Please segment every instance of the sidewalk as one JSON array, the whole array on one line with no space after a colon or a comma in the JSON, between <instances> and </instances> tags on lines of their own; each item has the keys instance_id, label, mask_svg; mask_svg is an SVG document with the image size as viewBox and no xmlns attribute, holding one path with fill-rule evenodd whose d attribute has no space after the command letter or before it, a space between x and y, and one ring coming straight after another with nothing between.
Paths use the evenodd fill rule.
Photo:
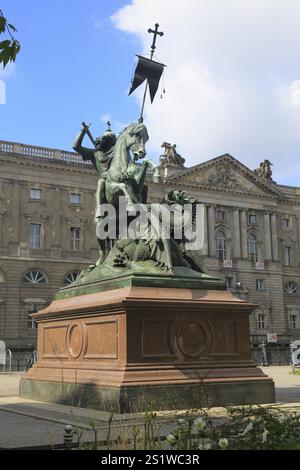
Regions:
<instances>
[{"instance_id":1,"label":"sidewalk","mask_svg":"<svg viewBox=\"0 0 300 470\"><path fill-rule=\"evenodd\" d=\"M66 425L70 424L84 433L80 441L93 441L94 434L91 428L91 423L95 424L98 429L98 440L105 440L107 435L109 414L100 411L28 400L18 397L18 387L21 374L0 374L0 449L13 449L25 447L58 446L62 445ZM268 367L262 367L263 371L274 379L276 388L276 400L283 409L292 409L300 413L300 375L290 375L290 366L272 366ZM142 422L139 415L128 415L114 415L113 428L113 436L126 435L126 427L133 424L138 425ZM159 416L163 432L168 433L170 429L170 414L162 412ZM223 408L213 408L210 413L217 418L221 418L225 412Z\"/></svg>"},{"instance_id":2,"label":"sidewalk","mask_svg":"<svg viewBox=\"0 0 300 470\"><path fill-rule=\"evenodd\" d=\"M291 374L291 370L292 370L290 366L269 366L267 367L260 367L266 375L272 377L275 383L276 395L276 402L281 403L300 403L300 375L295 375Z\"/></svg>"}]
</instances>

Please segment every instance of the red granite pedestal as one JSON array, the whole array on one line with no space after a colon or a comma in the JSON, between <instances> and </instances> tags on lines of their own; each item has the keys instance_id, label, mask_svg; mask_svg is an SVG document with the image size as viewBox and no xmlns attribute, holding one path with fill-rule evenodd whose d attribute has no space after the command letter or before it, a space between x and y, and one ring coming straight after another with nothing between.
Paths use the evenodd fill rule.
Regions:
<instances>
[{"instance_id":1,"label":"red granite pedestal","mask_svg":"<svg viewBox=\"0 0 300 470\"><path fill-rule=\"evenodd\" d=\"M119 289L56 300L47 308L33 315L38 324L38 363L29 370L21 382L20 393L23 397L52 402L119 412L132 412L147 409L185 409L206 406L217 406L235 404L271 403L275 401L274 384L251 360L249 325L249 314L255 309L254 305L235 298L231 293L221 290L211 290L129 286Z\"/></svg>"}]
</instances>

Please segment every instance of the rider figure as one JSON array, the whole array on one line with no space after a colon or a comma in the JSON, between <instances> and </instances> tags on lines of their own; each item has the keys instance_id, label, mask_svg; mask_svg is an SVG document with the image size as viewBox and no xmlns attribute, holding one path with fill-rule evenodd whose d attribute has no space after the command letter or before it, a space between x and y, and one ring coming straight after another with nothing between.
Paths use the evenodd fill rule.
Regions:
<instances>
[{"instance_id":1,"label":"rider figure","mask_svg":"<svg viewBox=\"0 0 300 470\"><path fill-rule=\"evenodd\" d=\"M116 136L109 128L102 136L95 138L95 149L91 149L81 146L84 137L88 130L88 126L83 122L82 127L73 144L73 149L80 154L85 161L88 160L92 162L100 177L98 181L96 195L96 200L95 223L99 222L100 214L100 205L106 202L105 191L105 183L108 171L113 155L113 148L116 142Z\"/></svg>"},{"instance_id":2,"label":"rider figure","mask_svg":"<svg viewBox=\"0 0 300 470\"><path fill-rule=\"evenodd\" d=\"M116 142L116 136L109 127L103 135L95 139L94 143L95 147L94 149L87 148L82 146L82 142L86 133L89 133L89 126L82 122L82 127L73 144L73 149L80 154L85 161L91 161L99 175L97 186L96 195L95 224L101 223L101 212L100 205L106 203L105 184L106 184L107 172L110 166L111 161L113 157L114 146ZM105 240L98 239L100 253L100 257L97 264L102 262L105 252L107 248Z\"/></svg>"}]
</instances>

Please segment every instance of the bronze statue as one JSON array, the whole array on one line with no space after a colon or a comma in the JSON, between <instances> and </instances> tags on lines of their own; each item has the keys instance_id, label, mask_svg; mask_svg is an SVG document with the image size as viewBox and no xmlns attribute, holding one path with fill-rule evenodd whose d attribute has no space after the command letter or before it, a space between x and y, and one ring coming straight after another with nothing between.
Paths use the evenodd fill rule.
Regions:
<instances>
[{"instance_id":1,"label":"bronze statue","mask_svg":"<svg viewBox=\"0 0 300 470\"><path fill-rule=\"evenodd\" d=\"M271 170L272 163L267 159L264 160L264 161L260 163L260 166L256 169L254 171L257 175L264 178L265 179L272 181L272 168Z\"/></svg>"},{"instance_id":2,"label":"bronze statue","mask_svg":"<svg viewBox=\"0 0 300 470\"><path fill-rule=\"evenodd\" d=\"M160 158L161 166L164 167L168 164L174 165L180 167L184 167L185 160L182 156L177 153L176 148L176 144L172 145L171 144L167 142L162 142L164 143L160 146L165 149L165 153Z\"/></svg>"},{"instance_id":3,"label":"bronze statue","mask_svg":"<svg viewBox=\"0 0 300 470\"><path fill-rule=\"evenodd\" d=\"M179 241L175 235L176 229L193 225L193 217L192 212L183 214L183 207L186 203L190 205L196 203L195 199L189 197L182 191L170 191L161 203L160 210L157 214L149 216L151 205L147 203L147 189L145 183L148 169L154 170L151 177L155 179L160 166L155 166L146 156L145 145L148 139L148 134L145 124L140 120L129 125L116 137L109 127L103 135L94 140L87 124L83 123L81 130L75 140L73 147L84 159L92 162L99 175L96 196L96 209L95 214L96 230L100 253L98 262L81 273L76 282L85 282L88 276L94 276L98 267L100 278L122 268L144 270L148 272L164 271L172 272L173 267L201 272L199 267L186 252L184 235ZM121 196L125 199L126 225L133 221L128 216L135 204L142 204L146 219L145 231L142 236L135 234L128 234L124 237L120 228L123 215L119 214ZM99 234L107 220L101 210L104 204L110 204L115 210L116 234L113 238L108 235L103 238ZM165 158L177 165L183 165L184 160L176 151L176 146L164 143L166 151ZM88 135L94 144L94 148L87 148L82 146L84 135ZM170 207L175 208L170 220Z\"/></svg>"},{"instance_id":4,"label":"bronze statue","mask_svg":"<svg viewBox=\"0 0 300 470\"><path fill-rule=\"evenodd\" d=\"M106 193L105 183L108 171L113 155L113 149L116 142L116 135L109 129L101 136L95 139L94 142L95 148L92 149L82 146L82 142L86 134L89 133L89 126L83 122L82 127L73 144L73 149L80 154L85 161L88 160L92 162L99 175L99 177L96 194L96 202L95 221L97 224L99 217L100 204L106 202L106 198L105 191Z\"/></svg>"}]
</instances>

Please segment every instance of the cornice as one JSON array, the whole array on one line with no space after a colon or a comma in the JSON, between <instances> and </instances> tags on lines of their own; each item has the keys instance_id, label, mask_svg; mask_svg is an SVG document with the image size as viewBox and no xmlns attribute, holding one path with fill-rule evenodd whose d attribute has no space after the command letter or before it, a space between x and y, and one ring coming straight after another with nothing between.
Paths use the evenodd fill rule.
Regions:
<instances>
[{"instance_id":1,"label":"cornice","mask_svg":"<svg viewBox=\"0 0 300 470\"><path fill-rule=\"evenodd\" d=\"M239 196L246 196L258 198L277 200L281 201L283 199L273 194L265 193L267 194L253 192L241 191L237 189L233 189L222 187L217 187L206 185L202 185L198 182L194 184L190 183L174 181L167 181L164 183L173 186L186 188L187 187L199 190L199 189L214 192L220 193L235 194Z\"/></svg>"},{"instance_id":2,"label":"cornice","mask_svg":"<svg viewBox=\"0 0 300 470\"><path fill-rule=\"evenodd\" d=\"M44 159L40 157L34 157L18 156L14 154L0 152L0 161L4 162L11 165L40 168L45 168L53 171L54 169L65 173L72 173L92 175L94 174L97 175L95 169L91 166L90 168L83 164L72 162L67 162L62 160L54 159Z\"/></svg>"}]
</instances>

